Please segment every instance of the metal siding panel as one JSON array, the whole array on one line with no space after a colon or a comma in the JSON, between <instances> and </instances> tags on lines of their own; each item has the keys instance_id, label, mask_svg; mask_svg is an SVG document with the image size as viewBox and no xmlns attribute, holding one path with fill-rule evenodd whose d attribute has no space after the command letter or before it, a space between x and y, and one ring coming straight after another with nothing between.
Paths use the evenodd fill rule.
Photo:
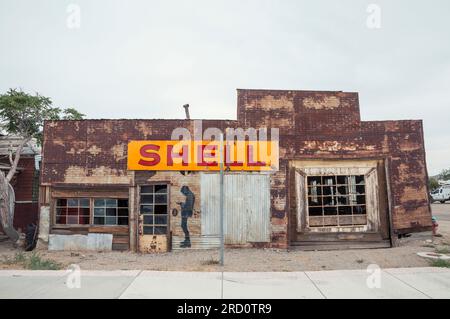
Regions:
<instances>
[{"instance_id":1,"label":"metal siding panel","mask_svg":"<svg viewBox=\"0 0 450 319\"><path fill-rule=\"evenodd\" d=\"M247 227L247 242L270 242L270 175L249 175L250 181L248 184L248 188L250 196L248 202L248 219L249 221Z\"/></svg>"},{"instance_id":2,"label":"metal siding panel","mask_svg":"<svg viewBox=\"0 0 450 319\"><path fill-rule=\"evenodd\" d=\"M218 192L219 184L219 174L206 174L202 173L201 176L201 234L207 236L220 236L220 217L219 196Z\"/></svg>"},{"instance_id":3,"label":"metal siding panel","mask_svg":"<svg viewBox=\"0 0 450 319\"><path fill-rule=\"evenodd\" d=\"M225 239L225 244L245 244L248 242L270 242L270 176L265 174L240 174L226 174L224 178L224 192L225 196L224 203L225 221L224 225ZM201 227L203 236L211 236L218 235L220 231L220 217L218 191L219 185L219 174L201 174L201 205L202 223Z\"/></svg>"}]
</instances>

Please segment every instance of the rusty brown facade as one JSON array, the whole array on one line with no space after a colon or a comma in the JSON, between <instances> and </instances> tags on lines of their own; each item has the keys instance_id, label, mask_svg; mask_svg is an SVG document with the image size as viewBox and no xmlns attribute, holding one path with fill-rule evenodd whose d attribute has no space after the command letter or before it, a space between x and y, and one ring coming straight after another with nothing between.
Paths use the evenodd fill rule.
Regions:
<instances>
[{"instance_id":1,"label":"rusty brown facade","mask_svg":"<svg viewBox=\"0 0 450 319\"><path fill-rule=\"evenodd\" d=\"M249 197L229 203L229 214L235 216L228 222L226 240L227 246L318 249L331 247L384 247L394 244L399 234L431 229L431 219L427 185L427 175L422 122L418 120L392 121L361 121L358 94L338 91L238 90L237 120L202 120L203 130L213 126L223 130L227 128L278 128L280 133L280 153L279 170L256 181L258 174L229 173L229 195L233 194L232 185L243 188L234 197L247 192ZM176 127L184 127L194 132L194 120L142 120L120 119L114 120L51 121L45 123L40 196L41 217L48 216L48 233L65 235L96 233L113 233L113 249L127 249L144 252L179 249L184 236L178 202L185 200L180 188L187 185L195 195L194 212L188 223L193 248L215 247L218 242L214 229L213 205L208 200L214 200L214 176L203 172L127 171L127 143L132 140L168 140ZM252 201L252 191L245 190L248 183L255 183L258 194L265 194L258 202L266 203L253 212L245 203ZM145 208L150 212L145 223L142 216ZM247 217L240 207L246 207L252 217ZM243 181L234 175L244 176Z\"/></svg>"}]
</instances>

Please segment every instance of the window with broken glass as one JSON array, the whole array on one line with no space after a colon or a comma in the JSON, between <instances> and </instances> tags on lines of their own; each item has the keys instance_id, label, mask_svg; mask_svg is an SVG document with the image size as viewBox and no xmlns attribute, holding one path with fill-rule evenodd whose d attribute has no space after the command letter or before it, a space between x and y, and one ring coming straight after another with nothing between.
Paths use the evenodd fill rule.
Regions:
<instances>
[{"instance_id":1,"label":"window with broken glass","mask_svg":"<svg viewBox=\"0 0 450 319\"><path fill-rule=\"evenodd\" d=\"M67 225L85 225L90 223L90 203L88 198L61 198L56 200L56 224Z\"/></svg>"},{"instance_id":2,"label":"window with broken glass","mask_svg":"<svg viewBox=\"0 0 450 319\"><path fill-rule=\"evenodd\" d=\"M144 235L162 235L167 234L168 230L168 187L164 184L157 185L146 185L140 187L140 211L142 223L142 231Z\"/></svg>"},{"instance_id":3,"label":"window with broken glass","mask_svg":"<svg viewBox=\"0 0 450 319\"><path fill-rule=\"evenodd\" d=\"M95 198L94 201L94 225L128 225L128 199L121 199L99 198Z\"/></svg>"},{"instance_id":4,"label":"window with broken glass","mask_svg":"<svg viewBox=\"0 0 450 319\"><path fill-rule=\"evenodd\" d=\"M95 198L58 198L56 201L56 213L55 224L60 225L128 225L128 199ZM93 207L93 218L91 221L91 207Z\"/></svg>"},{"instance_id":5,"label":"window with broken glass","mask_svg":"<svg viewBox=\"0 0 450 319\"><path fill-rule=\"evenodd\" d=\"M364 175L352 175L348 176L344 175L330 175L326 176L307 176L308 196L308 214L310 227L344 226L367 225L366 206L366 197L365 180Z\"/></svg>"}]
</instances>

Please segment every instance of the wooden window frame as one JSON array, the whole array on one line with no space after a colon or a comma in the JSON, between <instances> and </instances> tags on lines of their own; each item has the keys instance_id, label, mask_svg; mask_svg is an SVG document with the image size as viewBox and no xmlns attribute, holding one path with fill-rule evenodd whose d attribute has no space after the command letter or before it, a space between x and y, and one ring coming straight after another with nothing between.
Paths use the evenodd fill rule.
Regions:
<instances>
[{"instance_id":1,"label":"wooden window frame","mask_svg":"<svg viewBox=\"0 0 450 319\"><path fill-rule=\"evenodd\" d=\"M130 201L128 197L124 197L120 196L118 197L96 196L60 196L56 197L52 197L52 210L51 208L52 214L52 226L56 228L78 228L101 227L106 227L104 228L113 227L129 227L130 223ZM108 225L94 224L94 199L109 199L124 200L128 200L128 225ZM64 199L68 200L73 199L89 199L89 211L90 209L89 218L89 224L61 224L57 223L57 207L58 209L57 200Z\"/></svg>"},{"instance_id":2,"label":"wooden window frame","mask_svg":"<svg viewBox=\"0 0 450 319\"><path fill-rule=\"evenodd\" d=\"M166 182L156 182L151 183L138 185L138 209L139 221L140 219L139 226L143 229L139 234L146 236L153 236L158 235L165 236L170 233L170 183ZM155 194L157 194L154 188L152 193L142 193L142 187L149 187L152 186L152 187L159 186L165 186L167 191L163 194L158 195L166 195L166 204L155 203ZM150 205L154 206L157 205L166 205L166 214L155 214L154 208L152 214L141 214L141 206L148 206ZM155 224L155 215L166 216L166 224ZM153 195L153 199L152 204L142 203L142 195ZM153 224L144 224L144 215L153 216ZM161 234L155 233L155 227L166 227L166 232ZM144 226L148 226L152 227L152 234L144 234Z\"/></svg>"},{"instance_id":3,"label":"wooden window frame","mask_svg":"<svg viewBox=\"0 0 450 319\"><path fill-rule=\"evenodd\" d=\"M347 175L339 174L323 174L319 175L309 175L305 176L306 188L306 209L309 228L338 227L351 227L366 226L368 222L367 214L366 193L366 180L365 175L357 175L351 174ZM320 183L315 188L320 190L320 194L311 195L310 192L314 186L309 183L310 179L316 179L320 178ZM338 194L338 187L344 187L350 189L354 185L355 192L349 190L344 194ZM349 207L351 210L351 214L339 214L339 207ZM339 197L347 197L350 203L344 204L339 204ZM311 208L321 209L321 215L311 215ZM349 176L355 179L362 178L362 183L349 183ZM312 198L320 199L317 206L310 204ZM326 214L326 208L331 208L335 209L335 214ZM355 208L363 207L365 213L355 213ZM330 194L325 194L325 188L336 189L336 192L331 191ZM357 186L364 186L362 194L357 192ZM363 195L364 204L358 204L358 198ZM331 198L331 204L325 205L325 198ZM345 178L346 182L342 183L337 182L341 178ZM327 180L335 180L331 184L324 182ZM354 196L356 203L353 203L351 198ZM327 220L334 220L335 218L336 222L327 222ZM310 222L315 220L315 224ZM320 224L316 223L321 220Z\"/></svg>"}]
</instances>

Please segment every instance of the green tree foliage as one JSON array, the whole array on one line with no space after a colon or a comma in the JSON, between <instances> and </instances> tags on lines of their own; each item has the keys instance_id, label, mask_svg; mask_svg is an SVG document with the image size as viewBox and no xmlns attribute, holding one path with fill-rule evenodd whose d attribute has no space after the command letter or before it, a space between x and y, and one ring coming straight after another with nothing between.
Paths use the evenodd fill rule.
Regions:
<instances>
[{"instance_id":1,"label":"green tree foliage","mask_svg":"<svg viewBox=\"0 0 450 319\"><path fill-rule=\"evenodd\" d=\"M23 90L10 89L7 93L0 95L0 128L3 134L22 136L25 139L37 138L39 143L41 141L43 124L45 120L58 120L62 119L73 120L83 119L84 115L73 108L62 109L57 107L53 107L51 99L43 96L37 93L32 95L22 91Z\"/></svg>"},{"instance_id":2,"label":"green tree foliage","mask_svg":"<svg viewBox=\"0 0 450 319\"><path fill-rule=\"evenodd\" d=\"M16 241L19 237L19 235L13 226L14 212L14 197L9 195L11 187L10 183L16 173L21 154L24 147L30 140L34 138L41 144L44 121L49 120L77 120L82 119L85 115L72 108L63 109L53 106L50 98L41 95L37 93L33 95L16 89L10 89L5 93L0 95L0 133L4 135L11 135L21 137L21 141L15 150L11 150L8 157L10 166L6 176L3 171L0 171L0 222L3 230L12 240Z\"/></svg>"},{"instance_id":3,"label":"green tree foliage","mask_svg":"<svg viewBox=\"0 0 450 319\"><path fill-rule=\"evenodd\" d=\"M433 177L429 178L429 187L431 191L435 190L435 189L439 188L439 184L437 179Z\"/></svg>"},{"instance_id":4,"label":"green tree foliage","mask_svg":"<svg viewBox=\"0 0 450 319\"><path fill-rule=\"evenodd\" d=\"M450 169L444 169L444 171L443 169L439 175L438 174L438 179L441 180L450 180Z\"/></svg>"}]
</instances>

